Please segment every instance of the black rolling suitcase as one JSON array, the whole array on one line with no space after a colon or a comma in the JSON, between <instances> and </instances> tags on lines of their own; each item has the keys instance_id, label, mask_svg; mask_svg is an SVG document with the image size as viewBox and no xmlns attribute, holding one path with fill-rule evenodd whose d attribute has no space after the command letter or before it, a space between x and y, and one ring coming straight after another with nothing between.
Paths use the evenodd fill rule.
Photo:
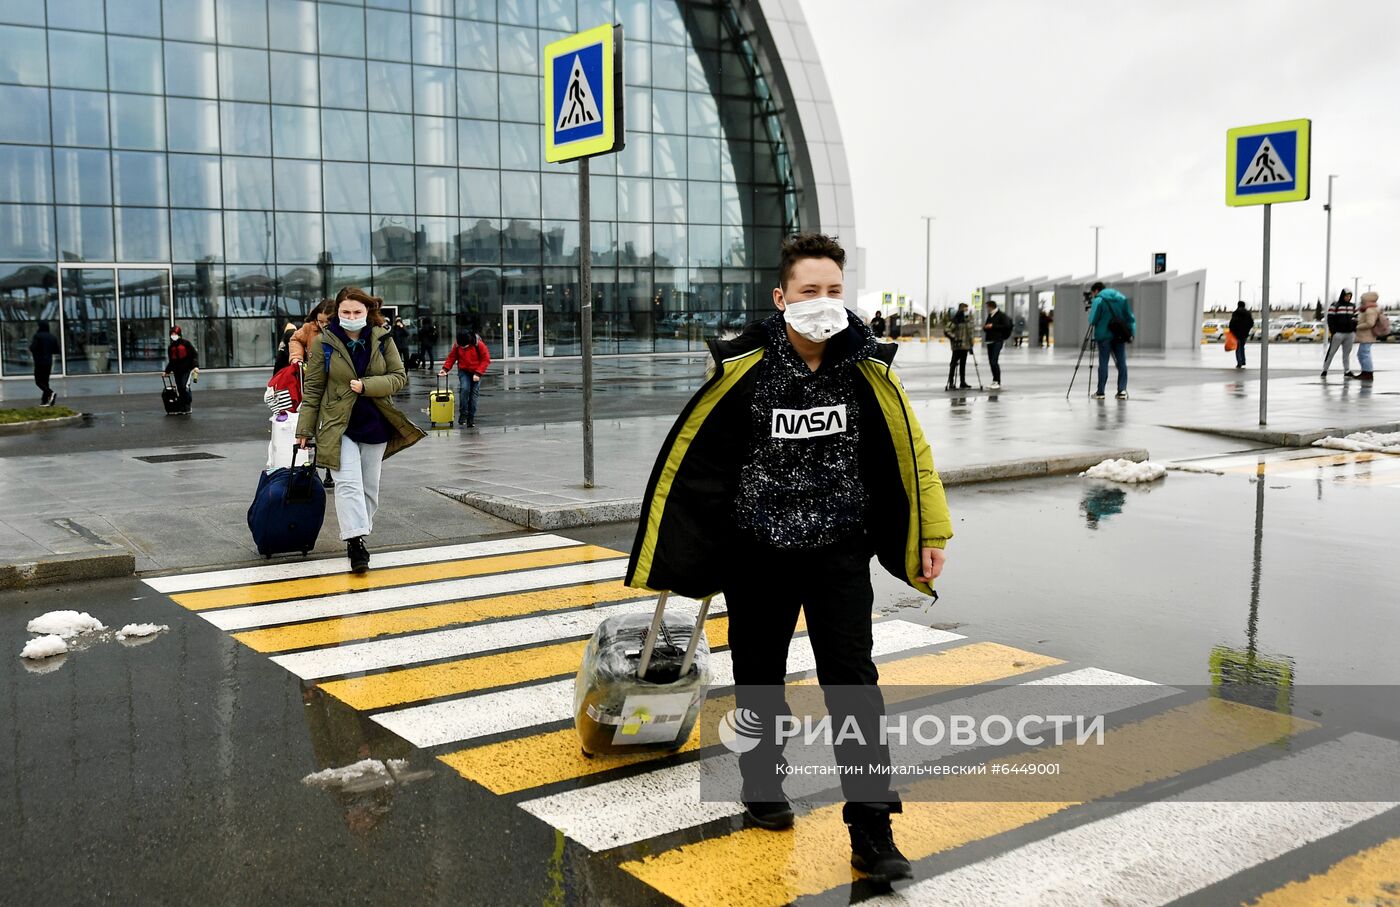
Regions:
<instances>
[{"instance_id":1,"label":"black rolling suitcase","mask_svg":"<svg viewBox=\"0 0 1400 907\"><path fill-rule=\"evenodd\" d=\"M300 466L296 465L297 453L302 449L298 446L293 448L292 465L261 473L255 498L247 513L247 521L258 551L266 557L288 553L307 554L315 545L324 521L327 493L317 473L313 447L307 462Z\"/></svg>"},{"instance_id":2,"label":"black rolling suitcase","mask_svg":"<svg viewBox=\"0 0 1400 907\"><path fill-rule=\"evenodd\" d=\"M161 395L162 402L167 415L182 415L185 411L180 399L179 391L173 377L163 374L163 389Z\"/></svg>"},{"instance_id":3,"label":"black rolling suitcase","mask_svg":"<svg viewBox=\"0 0 1400 907\"><path fill-rule=\"evenodd\" d=\"M702 631L711 598L703 599L693 625L689 620L664 614L669 593L661 593L653 614L637 613L608 618L599 625L588 644L575 683L574 710L576 727L585 754L677 749L687 741L698 718L710 680L708 644Z\"/></svg>"}]
</instances>

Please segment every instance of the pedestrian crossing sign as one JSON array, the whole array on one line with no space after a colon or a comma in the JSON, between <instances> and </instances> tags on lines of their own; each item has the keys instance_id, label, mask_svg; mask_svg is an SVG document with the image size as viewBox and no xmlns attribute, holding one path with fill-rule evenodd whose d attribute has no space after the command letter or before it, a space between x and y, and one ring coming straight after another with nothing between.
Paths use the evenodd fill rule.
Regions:
<instances>
[{"instance_id":1,"label":"pedestrian crossing sign","mask_svg":"<svg viewBox=\"0 0 1400 907\"><path fill-rule=\"evenodd\" d=\"M617 151L623 147L621 52L622 26L604 25L555 41L545 47L543 65L544 79L543 104L546 162L557 163Z\"/></svg>"},{"instance_id":2,"label":"pedestrian crossing sign","mask_svg":"<svg viewBox=\"0 0 1400 907\"><path fill-rule=\"evenodd\" d=\"M1310 153L1311 121L1307 119L1294 120L1234 128L1227 131L1227 206L1239 206L1304 201L1310 197Z\"/></svg>"}]
</instances>

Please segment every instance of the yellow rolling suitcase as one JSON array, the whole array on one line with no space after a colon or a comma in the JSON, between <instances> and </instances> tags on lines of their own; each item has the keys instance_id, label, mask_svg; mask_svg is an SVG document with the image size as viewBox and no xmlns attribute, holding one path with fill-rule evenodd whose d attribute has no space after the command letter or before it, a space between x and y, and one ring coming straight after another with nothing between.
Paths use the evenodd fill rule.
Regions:
<instances>
[{"instance_id":1,"label":"yellow rolling suitcase","mask_svg":"<svg viewBox=\"0 0 1400 907\"><path fill-rule=\"evenodd\" d=\"M429 413L431 426L436 426L440 424L452 425L455 417L455 393L447 386L451 376L443 376L439 375L439 386L430 395L430 402Z\"/></svg>"}]
</instances>

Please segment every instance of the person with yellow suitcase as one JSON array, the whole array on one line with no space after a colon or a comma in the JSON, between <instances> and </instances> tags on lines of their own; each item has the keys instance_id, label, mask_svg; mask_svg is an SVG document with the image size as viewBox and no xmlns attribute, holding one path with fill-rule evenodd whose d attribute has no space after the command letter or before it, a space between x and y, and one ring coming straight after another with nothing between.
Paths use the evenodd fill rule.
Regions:
<instances>
[{"instance_id":1,"label":"person with yellow suitcase","mask_svg":"<svg viewBox=\"0 0 1400 907\"><path fill-rule=\"evenodd\" d=\"M458 424L473 428L480 388L480 383L490 364L489 348L473 329L459 331L454 344L439 373L440 377L446 377L454 365L458 366L460 376L461 410L458 416ZM449 404L444 421L451 423L452 412ZM435 410L432 414L433 421L438 421Z\"/></svg>"}]
</instances>

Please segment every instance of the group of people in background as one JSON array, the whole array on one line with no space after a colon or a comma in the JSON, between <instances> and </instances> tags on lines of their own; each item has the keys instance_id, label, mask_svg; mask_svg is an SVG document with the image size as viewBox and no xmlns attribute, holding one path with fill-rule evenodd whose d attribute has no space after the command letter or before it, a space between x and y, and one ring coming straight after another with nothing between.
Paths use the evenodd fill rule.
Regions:
<instances>
[{"instance_id":1,"label":"group of people in background","mask_svg":"<svg viewBox=\"0 0 1400 907\"><path fill-rule=\"evenodd\" d=\"M1328 338L1321 373L1323 380L1328 378L1331 366L1338 351L1342 352L1344 377L1370 383L1374 380L1372 345L1389 333L1389 318L1380 310L1378 294L1370 291L1362 294L1359 306L1353 302L1353 291L1343 289L1337 300L1330 304L1325 315ZM1236 369L1243 369L1246 364L1245 348L1256 323L1245 302L1240 300L1229 321L1228 330L1235 345ZM1352 371L1351 359L1355 346L1360 372Z\"/></svg>"}]
</instances>

